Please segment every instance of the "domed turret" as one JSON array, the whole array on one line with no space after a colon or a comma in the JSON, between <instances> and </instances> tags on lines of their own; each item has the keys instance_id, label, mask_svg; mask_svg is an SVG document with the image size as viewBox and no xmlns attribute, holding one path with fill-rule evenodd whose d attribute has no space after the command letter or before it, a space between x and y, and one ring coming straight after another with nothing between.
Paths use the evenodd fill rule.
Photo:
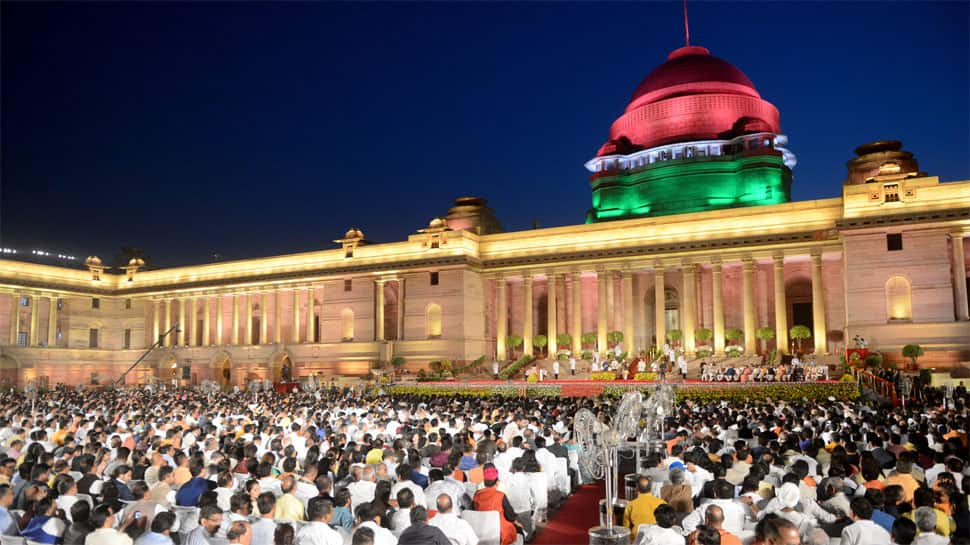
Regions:
<instances>
[{"instance_id":1,"label":"domed turret","mask_svg":"<svg viewBox=\"0 0 970 545\"><path fill-rule=\"evenodd\" d=\"M669 143L730 137L740 134L752 126L772 132L780 132L779 114L774 106L761 98L750 79L740 70L728 62L711 55L708 49L697 46L686 46L670 53L667 61L648 74L634 92L624 112L611 127L608 142L602 146L597 155L627 154L635 151Z\"/></svg>"},{"instance_id":2,"label":"domed turret","mask_svg":"<svg viewBox=\"0 0 970 545\"><path fill-rule=\"evenodd\" d=\"M796 164L795 155L785 148L788 138L781 134L779 113L773 105L762 98L749 78L731 63L713 56L704 47L686 46L671 52L666 61L648 74L637 87L623 113L611 126L608 140L585 165L592 174L593 208L587 212L587 222L648 216L666 215L726 208L788 202L790 195L791 168Z\"/></svg>"}]
</instances>

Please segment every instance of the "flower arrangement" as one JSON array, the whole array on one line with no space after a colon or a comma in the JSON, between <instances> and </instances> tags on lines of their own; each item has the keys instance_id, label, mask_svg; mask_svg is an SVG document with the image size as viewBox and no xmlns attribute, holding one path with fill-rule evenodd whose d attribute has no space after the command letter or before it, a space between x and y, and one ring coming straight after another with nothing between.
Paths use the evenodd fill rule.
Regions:
<instances>
[{"instance_id":1,"label":"flower arrangement","mask_svg":"<svg viewBox=\"0 0 970 545\"><path fill-rule=\"evenodd\" d=\"M730 357L739 357L744 351L743 347L738 345L732 345L725 347L725 354Z\"/></svg>"},{"instance_id":2,"label":"flower arrangement","mask_svg":"<svg viewBox=\"0 0 970 545\"><path fill-rule=\"evenodd\" d=\"M706 346L701 346L696 349L696 356L699 358L706 358L710 357L713 353L713 351L710 347Z\"/></svg>"},{"instance_id":3,"label":"flower arrangement","mask_svg":"<svg viewBox=\"0 0 970 545\"><path fill-rule=\"evenodd\" d=\"M535 373L528 375L527 382L532 383L537 383L538 381L538 377Z\"/></svg>"},{"instance_id":4,"label":"flower arrangement","mask_svg":"<svg viewBox=\"0 0 970 545\"><path fill-rule=\"evenodd\" d=\"M591 380L598 381L611 381L616 380L616 373L612 371L600 371L591 373Z\"/></svg>"},{"instance_id":5,"label":"flower arrangement","mask_svg":"<svg viewBox=\"0 0 970 545\"><path fill-rule=\"evenodd\" d=\"M644 372L640 373L636 373L633 380L640 381L654 381L658 379L657 373L649 372Z\"/></svg>"},{"instance_id":6,"label":"flower arrangement","mask_svg":"<svg viewBox=\"0 0 970 545\"><path fill-rule=\"evenodd\" d=\"M860 397L860 387L853 380L836 384L800 383L773 383L743 388L713 385L697 385L678 388L676 394L678 401L689 400L696 403L711 403L723 400L750 401L820 399L831 397L841 400L854 400ZM562 393L561 386L534 384L492 386L488 385L428 384L402 384L388 387L383 390L389 395L396 396L491 397L510 398L523 396L547 398L559 397ZM655 387L629 383L625 385L605 385L601 394L606 397L619 397L629 391L639 391L650 394Z\"/></svg>"}]
</instances>

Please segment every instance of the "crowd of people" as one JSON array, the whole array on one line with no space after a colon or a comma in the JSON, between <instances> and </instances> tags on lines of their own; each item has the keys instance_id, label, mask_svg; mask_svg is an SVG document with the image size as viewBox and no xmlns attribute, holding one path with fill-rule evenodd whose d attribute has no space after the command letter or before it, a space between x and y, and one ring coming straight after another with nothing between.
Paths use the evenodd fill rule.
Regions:
<instances>
[{"instance_id":1,"label":"crowd of people","mask_svg":"<svg viewBox=\"0 0 970 545\"><path fill-rule=\"evenodd\" d=\"M570 433L575 411L588 407L608 423L617 402L613 399L392 397L366 390L332 389L294 394L205 393L187 390L54 390L29 401L19 392L0 393L0 533L42 543L73 545L251 544L262 545L476 545L494 530L501 545L528 541L540 530L548 512L589 478L578 461L583 454ZM970 544L967 393L961 388L946 410L939 392L929 389L923 403L888 410L864 403L764 402L681 403L665 422L664 448L646 456L637 484L640 495L628 505L623 522L634 532L635 545L754 543L758 545L822 544L833 538L842 545Z\"/></svg>"},{"instance_id":2,"label":"crowd of people","mask_svg":"<svg viewBox=\"0 0 970 545\"><path fill-rule=\"evenodd\" d=\"M829 369L827 365L819 365L813 360L802 363L796 357L791 363L774 365L769 364L733 366L716 363L701 362L701 380L711 382L815 382L823 380L829 380Z\"/></svg>"}]
</instances>

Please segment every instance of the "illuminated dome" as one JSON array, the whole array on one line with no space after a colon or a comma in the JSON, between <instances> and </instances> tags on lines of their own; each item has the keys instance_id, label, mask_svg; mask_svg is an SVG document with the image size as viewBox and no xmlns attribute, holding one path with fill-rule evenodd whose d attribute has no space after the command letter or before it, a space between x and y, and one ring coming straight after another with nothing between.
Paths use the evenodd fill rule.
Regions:
<instances>
[{"instance_id":1,"label":"illuminated dome","mask_svg":"<svg viewBox=\"0 0 970 545\"><path fill-rule=\"evenodd\" d=\"M761 98L749 78L737 68L726 61L710 55L709 49L697 46L686 46L678 49L669 54L668 61L658 67L646 76L634 92L626 111L630 111L643 104L649 104L675 95L713 93L740 94Z\"/></svg>"},{"instance_id":2,"label":"illuminated dome","mask_svg":"<svg viewBox=\"0 0 970 545\"><path fill-rule=\"evenodd\" d=\"M634 92L623 114L612 124L608 141L598 151L597 156L623 155L658 146L680 142L731 138L743 134L755 132L780 132L779 113L773 105L762 99L749 78L737 68L728 62L713 56L706 48L695 46L681 47L669 54L667 61L648 74Z\"/></svg>"}]
</instances>

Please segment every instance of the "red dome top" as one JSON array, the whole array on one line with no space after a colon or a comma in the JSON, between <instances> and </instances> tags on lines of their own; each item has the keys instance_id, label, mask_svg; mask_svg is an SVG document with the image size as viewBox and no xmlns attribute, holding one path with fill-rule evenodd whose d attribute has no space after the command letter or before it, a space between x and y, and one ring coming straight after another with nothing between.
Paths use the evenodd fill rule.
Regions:
<instances>
[{"instance_id":1,"label":"red dome top","mask_svg":"<svg viewBox=\"0 0 970 545\"><path fill-rule=\"evenodd\" d=\"M687 46L673 51L666 62L651 72L638 86L624 112L611 126L608 140L598 151L597 156L632 153L638 150L679 142L731 138L736 135L754 131L780 133L780 123L778 111L773 105L762 99L749 78L732 64L711 55L705 47Z\"/></svg>"},{"instance_id":2,"label":"red dome top","mask_svg":"<svg viewBox=\"0 0 970 545\"><path fill-rule=\"evenodd\" d=\"M737 68L728 62L710 55L709 49L697 46L686 46L669 53L668 60L648 74L633 93L627 111L643 105L655 102L671 96L714 93L739 94L761 98L751 80Z\"/></svg>"}]
</instances>

